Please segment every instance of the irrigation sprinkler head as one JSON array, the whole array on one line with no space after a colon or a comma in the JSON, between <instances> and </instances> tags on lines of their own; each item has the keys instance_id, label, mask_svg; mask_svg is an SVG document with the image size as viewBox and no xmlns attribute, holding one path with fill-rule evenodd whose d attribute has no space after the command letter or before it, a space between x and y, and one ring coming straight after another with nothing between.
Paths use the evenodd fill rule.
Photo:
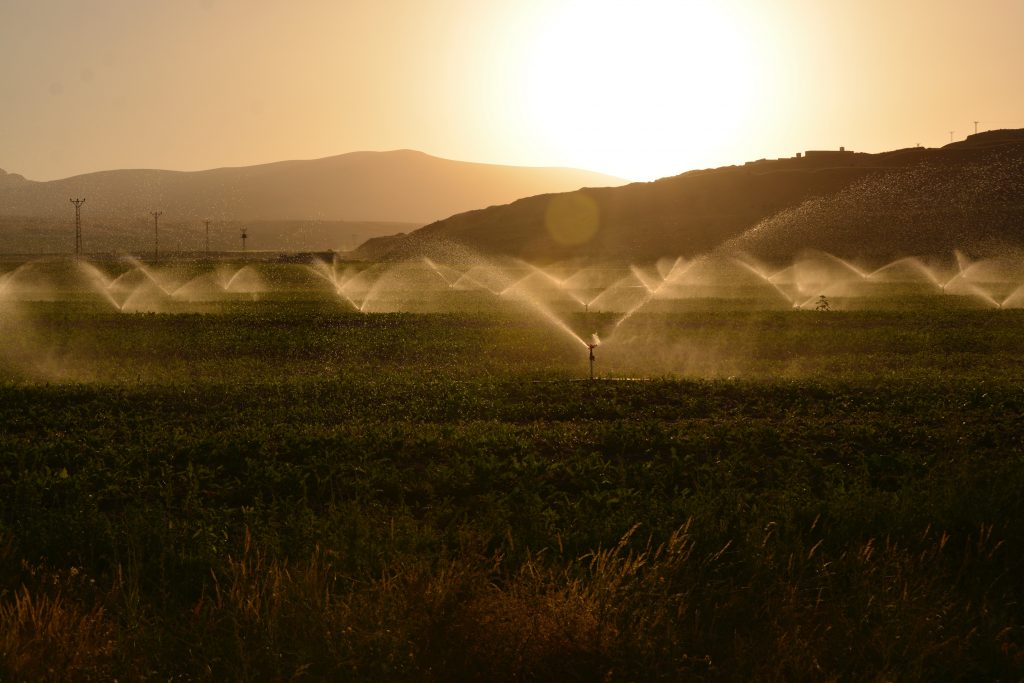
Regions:
<instances>
[{"instance_id":1,"label":"irrigation sprinkler head","mask_svg":"<svg viewBox=\"0 0 1024 683\"><path fill-rule=\"evenodd\" d=\"M591 335L591 341L585 345L588 347L590 374L590 379L594 380L594 364L595 360L594 349L602 343L596 333Z\"/></svg>"}]
</instances>

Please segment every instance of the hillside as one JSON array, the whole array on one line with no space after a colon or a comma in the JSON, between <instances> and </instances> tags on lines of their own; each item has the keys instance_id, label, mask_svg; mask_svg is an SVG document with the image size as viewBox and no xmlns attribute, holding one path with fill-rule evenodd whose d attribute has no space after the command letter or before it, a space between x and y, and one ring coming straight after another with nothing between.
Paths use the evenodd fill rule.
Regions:
<instances>
[{"instance_id":1,"label":"hillside","mask_svg":"<svg viewBox=\"0 0 1024 683\"><path fill-rule=\"evenodd\" d=\"M938 157L921 164L864 175L836 193L812 198L767 218L723 245L723 251L748 253L764 260L785 261L800 249L816 249L844 257L878 262L906 255L950 255L955 249L974 256L994 256L1024 249L1024 144L1013 149L994 145L992 153L964 162Z\"/></svg>"},{"instance_id":2,"label":"hillside","mask_svg":"<svg viewBox=\"0 0 1024 683\"><path fill-rule=\"evenodd\" d=\"M266 221L299 220L425 223L471 209L508 202L537 193L570 191L585 186L622 184L621 179L577 169L519 167L452 161L409 150L385 152L358 152L314 160L278 162L254 166L187 172L159 170L110 170L45 182L30 181L18 175L0 172L0 215L29 218L73 216L68 197L86 197L86 217L119 222L162 209L168 221L193 222L208 218L220 221Z\"/></svg>"},{"instance_id":3,"label":"hillside","mask_svg":"<svg viewBox=\"0 0 1024 683\"><path fill-rule=\"evenodd\" d=\"M940 149L912 148L876 154L843 151L809 152L796 157L693 172L652 182L525 198L507 205L472 211L430 224L404 238L369 243L356 254L378 258L385 253L398 257L454 243L480 252L511 255L537 261L579 257L638 260L697 255L717 249L746 252L767 259L785 259L810 246L841 255L884 258L909 253L946 253L955 248L980 255L1024 244L1024 130L981 133Z\"/></svg>"}]
</instances>

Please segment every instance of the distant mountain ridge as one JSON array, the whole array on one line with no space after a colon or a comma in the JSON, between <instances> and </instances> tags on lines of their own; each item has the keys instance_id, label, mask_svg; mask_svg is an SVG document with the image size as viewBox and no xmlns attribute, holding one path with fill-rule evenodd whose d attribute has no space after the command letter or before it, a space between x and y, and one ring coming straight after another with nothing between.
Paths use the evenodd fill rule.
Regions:
<instances>
[{"instance_id":1,"label":"distant mountain ridge","mask_svg":"<svg viewBox=\"0 0 1024 683\"><path fill-rule=\"evenodd\" d=\"M142 169L100 171L52 181L35 182L13 173L0 173L0 216L49 217L68 215L68 197L85 196L85 217L128 220L161 209L169 221L197 221L207 218L224 221L254 221L309 220L413 223L419 225L471 209L508 202L537 193L567 191L587 186L623 184L622 179L578 169L510 166L446 160L408 149L386 152L356 152L312 160L291 160L244 167L229 167L190 172Z\"/></svg>"},{"instance_id":2,"label":"distant mountain ridge","mask_svg":"<svg viewBox=\"0 0 1024 683\"><path fill-rule=\"evenodd\" d=\"M875 154L838 150L812 151L787 158L691 172L651 182L529 197L505 205L471 211L438 221L401 238L371 240L355 254L365 258L400 258L428 251L441 255L449 245L459 245L478 253L508 255L536 261L582 258L610 260L641 260L672 256L690 257L713 251L743 252L765 259L786 259L809 247L845 256L883 259L901 255L949 253L953 248L982 255L1024 247L1024 129L983 132L938 149L917 147ZM552 207L569 202L598 217L592 237L567 244L552 227Z\"/></svg>"}]
</instances>

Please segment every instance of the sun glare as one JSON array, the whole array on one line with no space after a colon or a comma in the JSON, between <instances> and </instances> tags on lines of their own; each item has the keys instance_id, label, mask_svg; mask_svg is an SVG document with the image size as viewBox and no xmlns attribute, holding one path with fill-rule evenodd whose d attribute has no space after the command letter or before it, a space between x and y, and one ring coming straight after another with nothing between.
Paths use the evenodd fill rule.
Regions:
<instances>
[{"instance_id":1,"label":"sun glare","mask_svg":"<svg viewBox=\"0 0 1024 683\"><path fill-rule=\"evenodd\" d=\"M524 76L524 114L543 147L576 165L610 172L641 180L687 171L688 164L728 143L731 134L749 115L757 95L756 60L740 26L720 4L707 0L637 0L627 3L602 0L569 0L540 17L541 25L532 38Z\"/></svg>"}]
</instances>

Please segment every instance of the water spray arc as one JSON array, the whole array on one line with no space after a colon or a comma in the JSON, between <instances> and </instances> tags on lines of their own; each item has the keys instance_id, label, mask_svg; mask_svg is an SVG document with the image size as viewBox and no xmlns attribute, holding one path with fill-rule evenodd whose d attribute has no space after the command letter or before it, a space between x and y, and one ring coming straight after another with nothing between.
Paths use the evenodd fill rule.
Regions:
<instances>
[{"instance_id":1,"label":"water spray arc","mask_svg":"<svg viewBox=\"0 0 1024 683\"><path fill-rule=\"evenodd\" d=\"M59 261L30 261L0 275L0 298L4 302L55 300L70 292L88 292L120 312L160 312L202 309L215 302L256 301L263 292L286 291L316 302L336 297L357 313L412 313L491 311L530 316L564 339L587 349L588 377L596 379L618 372L623 363L633 363L624 350L634 343L645 343L654 328L678 312L711 310L724 306L744 310L816 309L824 296L831 311L928 305L928 297L945 296L954 308L1024 309L1024 257L1008 256L975 260L955 251L955 261L907 256L874 268L824 252L808 250L789 265L759 263L750 257L714 256L637 265L580 269L566 277L566 266L557 264L550 269L527 267L513 260L495 264L476 256L472 261L447 263L426 258L365 266L315 259L308 266L252 263L239 268L221 264L176 263L165 254L159 265L128 257L128 270L101 257L94 265L84 256L63 267ZM597 345L607 346L606 373L596 373ZM580 331L600 329L603 341ZM161 212L153 212L156 230Z\"/></svg>"},{"instance_id":2,"label":"water spray arc","mask_svg":"<svg viewBox=\"0 0 1024 683\"><path fill-rule=\"evenodd\" d=\"M68 200L75 206L75 258L80 260L82 251L81 215L80 212L81 206L85 203L86 199L84 198L72 198Z\"/></svg>"}]
</instances>

